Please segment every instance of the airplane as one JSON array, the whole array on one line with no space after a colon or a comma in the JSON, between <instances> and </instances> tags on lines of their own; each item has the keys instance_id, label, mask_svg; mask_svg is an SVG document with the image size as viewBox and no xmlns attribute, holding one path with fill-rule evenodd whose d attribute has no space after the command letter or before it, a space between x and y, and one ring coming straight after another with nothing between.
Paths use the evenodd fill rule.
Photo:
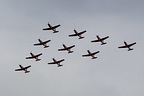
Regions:
<instances>
[{"instance_id":1,"label":"airplane","mask_svg":"<svg viewBox=\"0 0 144 96\"><path fill-rule=\"evenodd\" d=\"M46 44L52 40L43 41L40 39L38 39L39 43L34 44L34 46L41 45L45 46L43 47L45 48L50 47Z\"/></svg>"},{"instance_id":2,"label":"airplane","mask_svg":"<svg viewBox=\"0 0 144 96\"><path fill-rule=\"evenodd\" d=\"M119 48L128 48L128 52L129 51L133 50L133 48L129 48L132 46L136 44L136 42L129 44L127 44L124 40L124 44L126 45L118 47Z\"/></svg>"},{"instance_id":3,"label":"airplane","mask_svg":"<svg viewBox=\"0 0 144 96\"><path fill-rule=\"evenodd\" d=\"M15 71L25 71L25 73L29 73L31 71L26 70L31 67L31 65L24 67L21 65L19 65L20 69L15 69Z\"/></svg>"},{"instance_id":4,"label":"airplane","mask_svg":"<svg viewBox=\"0 0 144 96\"><path fill-rule=\"evenodd\" d=\"M63 59L57 61L54 57L53 59L53 62L47 63L50 64L57 64L58 66L56 67L60 67L64 65L60 65L61 62L65 60Z\"/></svg>"},{"instance_id":5,"label":"airplane","mask_svg":"<svg viewBox=\"0 0 144 96\"><path fill-rule=\"evenodd\" d=\"M81 36L82 34L86 32L86 30L82 31L83 32L78 32L74 29L75 34L68 35L70 36L68 37L77 36L79 37L79 39L85 38Z\"/></svg>"},{"instance_id":6,"label":"airplane","mask_svg":"<svg viewBox=\"0 0 144 96\"><path fill-rule=\"evenodd\" d=\"M89 53L81 56L84 57L91 56L93 58L91 59L96 59L98 57L93 56L96 54L100 52L100 51L93 52L93 53L88 50L86 51Z\"/></svg>"},{"instance_id":7,"label":"airplane","mask_svg":"<svg viewBox=\"0 0 144 96\"><path fill-rule=\"evenodd\" d=\"M60 32L55 29L62 25L59 24L59 25L52 26L52 25L48 23L48 28L44 28L43 30L52 30L54 34L55 33Z\"/></svg>"},{"instance_id":8,"label":"airplane","mask_svg":"<svg viewBox=\"0 0 144 96\"><path fill-rule=\"evenodd\" d=\"M103 41L108 38L110 37L108 36L101 38L97 35L96 38L97 36L97 40L90 41L93 42L101 42L101 45L103 45L107 43Z\"/></svg>"},{"instance_id":9,"label":"airplane","mask_svg":"<svg viewBox=\"0 0 144 96\"><path fill-rule=\"evenodd\" d=\"M74 45L67 47L64 43L63 46L65 48L59 49L57 50L60 51L68 51L68 53L72 53L74 51L70 51L72 50L70 49L76 46Z\"/></svg>"},{"instance_id":10,"label":"airplane","mask_svg":"<svg viewBox=\"0 0 144 96\"><path fill-rule=\"evenodd\" d=\"M42 53L35 55L31 52L30 51L31 57L26 57L26 59L36 59L36 61L40 61L42 59L37 58L42 55Z\"/></svg>"}]
</instances>

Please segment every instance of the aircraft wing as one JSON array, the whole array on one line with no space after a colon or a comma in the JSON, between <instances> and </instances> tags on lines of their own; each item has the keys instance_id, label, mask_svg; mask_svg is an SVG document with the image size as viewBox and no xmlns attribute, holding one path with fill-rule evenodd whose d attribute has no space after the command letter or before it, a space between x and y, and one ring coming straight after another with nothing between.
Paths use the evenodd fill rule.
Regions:
<instances>
[{"instance_id":1,"label":"aircraft wing","mask_svg":"<svg viewBox=\"0 0 144 96\"><path fill-rule=\"evenodd\" d=\"M51 28L45 28L42 30L51 30Z\"/></svg>"},{"instance_id":2,"label":"aircraft wing","mask_svg":"<svg viewBox=\"0 0 144 96\"><path fill-rule=\"evenodd\" d=\"M63 51L67 49L63 48L62 49L58 49L58 51Z\"/></svg>"},{"instance_id":3,"label":"aircraft wing","mask_svg":"<svg viewBox=\"0 0 144 96\"><path fill-rule=\"evenodd\" d=\"M24 69L15 69L15 71L22 71Z\"/></svg>"},{"instance_id":4,"label":"aircraft wing","mask_svg":"<svg viewBox=\"0 0 144 96\"><path fill-rule=\"evenodd\" d=\"M23 68L26 69L27 69L31 67L31 65L28 66Z\"/></svg>"},{"instance_id":5,"label":"aircraft wing","mask_svg":"<svg viewBox=\"0 0 144 96\"><path fill-rule=\"evenodd\" d=\"M41 53L37 55L34 56L36 57L38 57L43 54Z\"/></svg>"},{"instance_id":6,"label":"aircraft wing","mask_svg":"<svg viewBox=\"0 0 144 96\"><path fill-rule=\"evenodd\" d=\"M136 42L133 43L128 45L131 46L132 46L136 44Z\"/></svg>"},{"instance_id":7,"label":"aircraft wing","mask_svg":"<svg viewBox=\"0 0 144 96\"><path fill-rule=\"evenodd\" d=\"M53 26L52 29L54 29L60 26L61 25L55 25L57 26Z\"/></svg>"},{"instance_id":8,"label":"aircraft wing","mask_svg":"<svg viewBox=\"0 0 144 96\"><path fill-rule=\"evenodd\" d=\"M92 40L94 41L90 41L93 42L99 42L99 40Z\"/></svg>"},{"instance_id":9,"label":"aircraft wing","mask_svg":"<svg viewBox=\"0 0 144 96\"><path fill-rule=\"evenodd\" d=\"M50 42L52 40L48 40L42 43L45 43L43 44Z\"/></svg>"},{"instance_id":10,"label":"aircraft wing","mask_svg":"<svg viewBox=\"0 0 144 96\"><path fill-rule=\"evenodd\" d=\"M100 40L104 40L110 37L108 36L103 38Z\"/></svg>"},{"instance_id":11,"label":"aircraft wing","mask_svg":"<svg viewBox=\"0 0 144 96\"><path fill-rule=\"evenodd\" d=\"M67 48L70 49L76 46L74 45L71 46Z\"/></svg>"},{"instance_id":12,"label":"aircraft wing","mask_svg":"<svg viewBox=\"0 0 144 96\"><path fill-rule=\"evenodd\" d=\"M26 57L26 59L31 59L35 57L33 57Z\"/></svg>"},{"instance_id":13,"label":"aircraft wing","mask_svg":"<svg viewBox=\"0 0 144 96\"><path fill-rule=\"evenodd\" d=\"M92 56L90 54L81 55L84 57L87 56Z\"/></svg>"},{"instance_id":14,"label":"aircraft wing","mask_svg":"<svg viewBox=\"0 0 144 96\"><path fill-rule=\"evenodd\" d=\"M37 44L33 44L36 45L41 45L41 43L35 43Z\"/></svg>"},{"instance_id":15,"label":"aircraft wing","mask_svg":"<svg viewBox=\"0 0 144 96\"><path fill-rule=\"evenodd\" d=\"M65 60L63 59L58 61L59 63Z\"/></svg>"},{"instance_id":16,"label":"aircraft wing","mask_svg":"<svg viewBox=\"0 0 144 96\"><path fill-rule=\"evenodd\" d=\"M65 60L63 59L61 60L60 60L54 63L58 64L62 62L63 61Z\"/></svg>"},{"instance_id":17,"label":"aircraft wing","mask_svg":"<svg viewBox=\"0 0 144 96\"><path fill-rule=\"evenodd\" d=\"M49 62L51 63L47 63L50 64L57 64L54 62Z\"/></svg>"},{"instance_id":18,"label":"aircraft wing","mask_svg":"<svg viewBox=\"0 0 144 96\"><path fill-rule=\"evenodd\" d=\"M98 52L95 52L92 54L96 54L100 52L101 51L96 51Z\"/></svg>"},{"instance_id":19,"label":"aircraft wing","mask_svg":"<svg viewBox=\"0 0 144 96\"><path fill-rule=\"evenodd\" d=\"M79 33L78 34L80 35L86 32L86 31L86 30Z\"/></svg>"},{"instance_id":20,"label":"aircraft wing","mask_svg":"<svg viewBox=\"0 0 144 96\"><path fill-rule=\"evenodd\" d=\"M73 34L69 35L69 37L73 36L77 36L77 34Z\"/></svg>"},{"instance_id":21,"label":"aircraft wing","mask_svg":"<svg viewBox=\"0 0 144 96\"><path fill-rule=\"evenodd\" d=\"M127 46L119 46L121 47L117 47L120 48L127 48Z\"/></svg>"}]
</instances>

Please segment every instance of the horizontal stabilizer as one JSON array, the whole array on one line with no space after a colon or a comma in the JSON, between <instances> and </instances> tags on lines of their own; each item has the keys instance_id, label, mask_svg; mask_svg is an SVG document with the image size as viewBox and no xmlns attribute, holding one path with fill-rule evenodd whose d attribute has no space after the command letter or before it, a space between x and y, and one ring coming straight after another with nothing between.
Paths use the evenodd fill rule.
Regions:
<instances>
[{"instance_id":1,"label":"horizontal stabilizer","mask_svg":"<svg viewBox=\"0 0 144 96\"><path fill-rule=\"evenodd\" d=\"M98 57L92 57L92 59L96 59Z\"/></svg>"},{"instance_id":2,"label":"horizontal stabilizer","mask_svg":"<svg viewBox=\"0 0 144 96\"><path fill-rule=\"evenodd\" d=\"M64 65L59 65L56 67L60 67Z\"/></svg>"},{"instance_id":3,"label":"horizontal stabilizer","mask_svg":"<svg viewBox=\"0 0 144 96\"><path fill-rule=\"evenodd\" d=\"M73 53L73 51L69 51L68 53Z\"/></svg>"},{"instance_id":4,"label":"horizontal stabilizer","mask_svg":"<svg viewBox=\"0 0 144 96\"><path fill-rule=\"evenodd\" d=\"M83 39L85 37L81 37L78 39Z\"/></svg>"},{"instance_id":5,"label":"horizontal stabilizer","mask_svg":"<svg viewBox=\"0 0 144 96\"><path fill-rule=\"evenodd\" d=\"M50 46L44 46L44 48L48 48Z\"/></svg>"},{"instance_id":6,"label":"horizontal stabilizer","mask_svg":"<svg viewBox=\"0 0 144 96\"><path fill-rule=\"evenodd\" d=\"M31 71L25 71L25 73L29 73Z\"/></svg>"},{"instance_id":7,"label":"horizontal stabilizer","mask_svg":"<svg viewBox=\"0 0 144 96\"><path fill-rule=\"evenodd\" d=\"M42 59L36 59L36 61L40 61Z\"/></svg>"}]
</instances>

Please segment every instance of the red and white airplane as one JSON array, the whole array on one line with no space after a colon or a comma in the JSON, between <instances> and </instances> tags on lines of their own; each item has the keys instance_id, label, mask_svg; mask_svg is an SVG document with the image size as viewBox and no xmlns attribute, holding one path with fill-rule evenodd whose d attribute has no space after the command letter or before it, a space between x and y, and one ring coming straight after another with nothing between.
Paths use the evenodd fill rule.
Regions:
<instances>
[{"instance_id":1,"label":"red and white airplane","mask_svg":"<svg viewBox=\"0 0 144 96\"><path fill-rule=\"evenodd\" d=\"M42 59L37 58L42 55L42 53L35 55L31 52L30 53L31 56L30 57L26 57L26 59L36 59L36 61L40 61Z\"/></svg>"},{"instance_id":2,"label":"red and white airplane","mask_svg":"<svg viewBox=\"0 0 144 96\"><path fill-rule=\"evenodd\" d=\"M63 61L64 61L64 59L58 60L57 61L54 57L53 60L54 61L47 64L57 64L58 66L56 67L60 67L64 65L59 64Z\"/></svg>"},{"instance_id":3,"label":"red and white airplane","mask_svg":"<svg viewBox=\"0 0 144 96\"><path fill-rule=\"evenodd\" d=\"M85 37L80 36L86 32L86 30L85 30L81 32L79 32L74 29L74 32L76 33L69 35L69 37L78 36L80 40L81 39Z\"/></svg>"},{"instance_id":4,"label":"red and white airplane","mask_svg":"<svg viewBox=\"0 0 144 96\"><path fill-rule=\"evenodd\" d=\"M25 73L29 73L31 71L26 70L31 67L31 65L24 67L21 65L19 65L20 69L15 69L15 71L25 71Z\"/></svg>"},{"instance_id":5,"label":"red and white airplane","mask_svg":"<svg viewBox=\"0 0 144 96\"><path fill-rule=\"evenodd\" d=\"M62 25L59 24L59 25L52 26L52 25L48 23L48 28L44 28L43 30L52 30L54 34L55 33L60 32L55 29Z\"/></svg>"},{"instance_id":6,"label":"red and white airplane","mask_svg":"<svg viewBox=\"0 0 144 96\"><path fill-rule=\"evenodd\" d=\"M86 51L89 53L81 56L84 57L91 56L93 58L91 59L96 59L98 57L93 56L96 54L100 52L101 51L91 52L88 50Z\"/></svg>"},{"instance_id":7,"label":"red and white airplane","mask_svg":"<svg viewBox=\"0 0 144 96\"><path fill-rule=\"evenodd\" d=\"M41 45L45 46L43 47L45 48L50 47L46 44L52 40L43 41L40 39L38 39L39 43L34 44L34 46Z\"/></svg>"},{"instance_id":8,"label":"red and white airplane","mask_svg":"<svg viewBox=\"0 0 144 96\"><path fill-rule=\"evenodd\" d=\"M68 51L68 53L72 53L74 51L71 51L71 48L75 47L75 45L69 46L69 47L64 44L63 45L64 48L60 49L57 50L60 51Z\"/></svg>"},{"instance_id":9,"label":"red and white airplane","mask_svg":"<svg viewBox=\"0 0 144 96\"><path fill-rule=\"evenodd\" d=\"M128 48L128 52L129 51L133 50L133 48L129 48L132 46L136 44L136 42L129 44L127 44L124 40L124 44L126 45L118 47L119 48Z\"/></svg>"},{"instance_id":10,"label":"red and white airplane","mask_svg":"<svg viewBox=\"0 0 144 96\"><path fill-rule=\"evenodd\" d=\"M101 38L97 35L96 38L97 36L97 40L90 41L93 42L101 42L101 45L103 45L107 43L103 41L108 38L110 37L108 36Z\"/></svg>"}]
</instances>

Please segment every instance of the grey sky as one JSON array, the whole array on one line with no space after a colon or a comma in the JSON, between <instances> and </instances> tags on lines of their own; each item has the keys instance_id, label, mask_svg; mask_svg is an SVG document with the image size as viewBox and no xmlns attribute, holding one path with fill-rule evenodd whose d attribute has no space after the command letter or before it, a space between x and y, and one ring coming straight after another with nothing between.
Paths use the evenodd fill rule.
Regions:
<instances>
[{"instance_id":1,"label":"grey sky","mask_svg":"<svg viewBox=\"0 0 144 96\"><path fill-rule=\"evenodd\" d=\"M1 0L0 7L0 30L1 36L0 41L1 45L0 50L1 54L0 69L1 70L0 75L1 76L0 83L0 94L3 96L19 96L17 95L26 96L95 96L144 96L144 69L143 59L144 51L144 39L143 41L144 31L143 27L144 23L144 5L144 0ZM95 51L99 50L101 52L96 56L98 57L95 61L90 58L82 58L81 54L85 54L88 49ZM102 37L109 35L111 37L105 41L108 43L102 47L99 43L92 43L89 41L96 39L96 35L100 35ZM61 24L61 27L58 27L59 33L54 34L50 31L43 31L42 29L46 27L48 22L52 24L52 25ZM57 49L62 47L63 43L67 45L77 45L73 49L74 53L68 55L67 52L58 52ZM33 60L26 60L25 57L30 55L29 52L38 53L44 53L41 57L42 61L36 62ZM80 40L76 37L68 37L69 34L72 34L74 29L80 31L87 30L87 33L84 34L85 39ZM50 47L46 49L39 46L33 46L34 43L36 43L38 38L40 38L43 40L53 40L49 43ZM124 40L128 42L128 43L137 42L137 44L133 46L134 50L130 52L127 52L127 49L118 49L118 46L123 45ZM65 65L58 69L55 65L48 65L47 63L52 61L53 57L60 59L64 58L66 60L61 64ZM29 65L33 66L28 70L32 71L28 74L24 74L23 72L15 72L14 70L19 67L19 63L25 66Z\"/></svg>"}]
</instances>

